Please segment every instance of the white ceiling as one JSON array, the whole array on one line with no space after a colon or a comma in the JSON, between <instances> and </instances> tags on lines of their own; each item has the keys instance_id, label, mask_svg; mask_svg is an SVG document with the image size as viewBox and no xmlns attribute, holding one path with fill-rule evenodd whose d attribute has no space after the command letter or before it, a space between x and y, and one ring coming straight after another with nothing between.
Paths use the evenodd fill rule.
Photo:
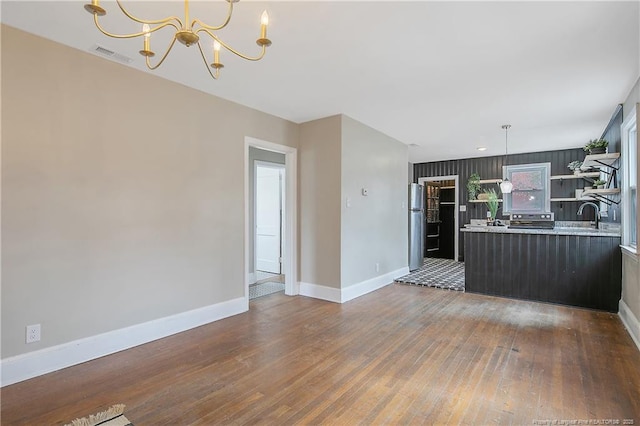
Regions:
<instances>
[{"instance_id":1,"label":"white ceiling","mask_svg":"<svg viewBox=\"0 0 640 426\"><path fill-rule=\"evenodd\" d=\"M505 136L500 125L510 123L509 153L539 151L578 147L601 134L617 104L623 102L640 75L640 0L591 2L513 1L489 2L345 2L311 1L259 2L242 1L236 4L233 18L220 37L239 49L255 54L260 11L267 9L270 15L269 37L274 43L261 62L246 62L222 51L225 66L221 79L215 82L209 76L196 49L177 44L163 66L152 73L183 84L298 123L343 113L409 145L410 161L415 162L505 154ZM85 51L96 43L135 59L131 66L147 71L140 55L142 40L116 40L100 34L80 1L2 1L2 22ZM183 14L183 1L124 1L132 13L148 19ZM224 0L192 1L191 14L213 25L223 18L227 4ZM109 12L102 25L116 31L139 31L138 26L123 18L114 1L100 1ZM152 44L157 52L164 51L163 37L154 32ZM486 152L476 151L477 146L487 146Z\"/></svg>"}]
</instances>

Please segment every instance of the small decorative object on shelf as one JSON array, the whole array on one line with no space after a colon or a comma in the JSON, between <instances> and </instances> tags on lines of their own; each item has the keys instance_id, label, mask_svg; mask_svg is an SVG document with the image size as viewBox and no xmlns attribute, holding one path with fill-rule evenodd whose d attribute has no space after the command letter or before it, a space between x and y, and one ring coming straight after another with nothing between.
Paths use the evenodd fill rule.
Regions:
<instances>
[{"instance_id":1,"label":"small decorative object on shelf","mask_svg":"<svg viewBox=\"0 0 640 426\"><path fill-rule=\"evenodd\" d=\"M480 176L476 173L474 173L469 176L467 183L468 197L469 200L473 200L477 199L477 196L481 188L480 181Z\"/></svg>"},{"instance_id":2,"label":"small decorative object on shelf","mask_svg":"<svg viewBox=\"0 0 640 426\"><path fill-rule=\"evenodd\" d=\"M604 189L604 184L605 186L606 182L600 179L598 179L593 182L593 188L596 189Z\"/></svg>"},{"instance_id":3,"label":"small decorative object on shelf","mask_svg":"<svg viewBox=\"0 0 640 426\"><path fill-rule=\"evenodd\" d=\"M602 154L606 153L606 150L608 146L608 141L604 139L593 139L588 142L582 149L589 154Z\"/></svg>"},{"instance_id":4,"label":"small decorative object on shelf","mask_svg":"<svg viewBox=\"0 0 640 426\"><path fill-rule=\"evenodd\" d=\"M576 160L569 163L567 167L576 174L582 173L581 172L581 167L583 163L584 162Z\"/></svg>"}]
</instances>

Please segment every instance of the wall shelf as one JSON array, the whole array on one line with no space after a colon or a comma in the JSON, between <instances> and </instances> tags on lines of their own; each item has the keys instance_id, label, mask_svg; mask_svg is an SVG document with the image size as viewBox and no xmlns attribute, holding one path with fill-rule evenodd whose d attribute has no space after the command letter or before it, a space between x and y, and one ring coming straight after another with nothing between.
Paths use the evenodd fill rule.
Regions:
<instances>
[{"instance_id":1,"label":"wall shelf","mask_svg":"<svg viewBox=\"0 0 640 426\"><path fill-rule=\"evenodd\" d=\"M468 202L473 203L485 203L489 201L490 200L468 200ZM501 202L504 201L501 199L499 199L495 201Z\"/></svg>"},{"instance_id":2,"label":"wall shelf","mask_svg":"<svg viewBox=\"0 0 640 426\"><path fill-rule=\"evenodd\" d=\"M616 201L607 196L619 194L621 192L620 188L606 188L604 189L585 189L582 193L584 197L588 196L598 201L604 202L604 203L609 205L614 204L618 205L621 201Z\"/></svg>"},{"instance_id":3,"label":"wall shelf","mask_svg":"<svg viewBox=\"0 0 640 426\"><path fill-rule=\"evenodd\" d=\"M550 179L553 180L577 179L590 178L597 178L600 176L600 172L583 172L583 173L567 175L561 175L551 176Z\"/></svg>"},{"instance_id":4,"label":"wall shelf","mask_svg":"<svg viewBox=\"0 0 640 426\"><path fill-rule=\"evenodd\" d=\"M619 194L621 189L617 188L610 188L600 189L586 188L583 192L583 196L592 195L608 195Z\"/></svg>"},{"instance_id":5,"label":"wall shelf","mask_svg":"<svg viewBox=\"0 0 640 426\"><path fill-rule=\"evenodd\" d=\"M613 166L620 157L620 153L616 152L616 153L601 154L589 155L585 156L585 158L581 167L581 170L588 170L593 168L608 167L618 170L618 167Z\"/></svg>"},{"instance_id":6,"label":"wall shelf","mask_svg":"<svg viewBox=\"0 0 640 426\"><path fill-rule=\"evenodd\" d=\"M617 188L617 172L619 169L619 165L616 165L620 157L620 152L613 152L615 153L586 155L581 170L590 169L597 169L608 176L604 189L599 189L585 188L583 192L583 197L589 197L593 199L609 205L620 203L619 196L617 200L610 196L620 194L620 188Z\"/></svg>"},{"instance_id":7,"label":"wall shelf","mask_svg":"<svg viewBox=\"0 0 640 426\"><path fill-rule=\"evenodd\" d=\"M483 184L498 184L502 182L502 179L486 179L484 180L479 180L478 183Z\"/></svg>"},{"instance_id":8,"label":"wall shelf","mask_svg":"<svg viewBox=\"0 0 640 426\"><path fill-rule=\"evenodd\" d=\"M580 198L582 199L574 198L551 198L550 201L553 202L581 202L592 201L595 199L591 198Z\"/></svg>"}]
</instances>

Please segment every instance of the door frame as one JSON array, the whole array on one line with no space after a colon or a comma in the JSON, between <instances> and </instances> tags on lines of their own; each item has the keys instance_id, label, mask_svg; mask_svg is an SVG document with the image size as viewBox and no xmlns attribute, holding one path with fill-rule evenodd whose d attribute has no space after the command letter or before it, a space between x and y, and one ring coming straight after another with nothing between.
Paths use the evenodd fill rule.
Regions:
<instances>
[{"instance_id":1,"label":"door frame","mask_svg":"<svg viewBox=\"0 0 640 426\"><path fill-rule=\"evenodd\" d=\"M286 197L285 191L286 173L286 165L262 160L254 160L254 190L253 209L254 225L256 225L253 230L254 244L254 263L253 267L255 272L257 272L257 178L258 180L257 171L258 167L271 168L281 170L285 180L280 180L280 223L279 227L280 237L279 251L280 265L280 274L284 274L284 269L283 265L284 259L284 230L286 217L285 213Z\"/></svg>"},{"instance_id":2,"label":"door frame","mask_svg":"<svg viewBox=\"0 0 640 426\"><path fill-rule=\"evenodd\" d=\"M249 224L249 167L249 147L285 154L285 180L284 184L285 192L285 223L283 231L284 248L282 270L285 275L285 294L292 296L299 294L299 286L297 272L298 257L297 250L297 149L292 147L251 137L245 135L244 148L244 213L245 217L244 236L244 281L246 306L249 307L249 236L251 231Z\"/></svg>"},{"instance_id":3,"label":"door frame","mask_svg":"<svg viewBox=\"0 0 640 426\"><path fill-rule=\"evenodd\" d=\"M455 190L454 189L455 194L454 219L454 260L459 262L459 218L460 214L459 207L459 175L449 175L445 176L425 177L418 178L418 183L424 186L425 182L430 182L446 180L454 180Z\"/></svg>"}]
</instances>

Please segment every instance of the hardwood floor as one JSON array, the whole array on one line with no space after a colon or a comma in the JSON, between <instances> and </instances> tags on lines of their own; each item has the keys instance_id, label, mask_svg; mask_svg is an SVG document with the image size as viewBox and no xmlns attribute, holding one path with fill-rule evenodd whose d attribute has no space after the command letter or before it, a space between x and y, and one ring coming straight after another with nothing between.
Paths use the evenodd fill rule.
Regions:
<instances>
[{"instance_id":1,"label":"hardwood floor","mask_svg":"<svg viewBox=\"0 0 640 426\"><path fill-rule=\"evenodd\" d=\"M244 424L533 424L537 420L617 420L631 419L640 425L640 354L616 314L530 302L510 300L430 288L395 284L341 305L308 298L275 294L254 300L249 312L167 338L1 389L2 424L59 425L119 403L126 404L125 416L135 425Z\"/></svg>"}]
</instances>

